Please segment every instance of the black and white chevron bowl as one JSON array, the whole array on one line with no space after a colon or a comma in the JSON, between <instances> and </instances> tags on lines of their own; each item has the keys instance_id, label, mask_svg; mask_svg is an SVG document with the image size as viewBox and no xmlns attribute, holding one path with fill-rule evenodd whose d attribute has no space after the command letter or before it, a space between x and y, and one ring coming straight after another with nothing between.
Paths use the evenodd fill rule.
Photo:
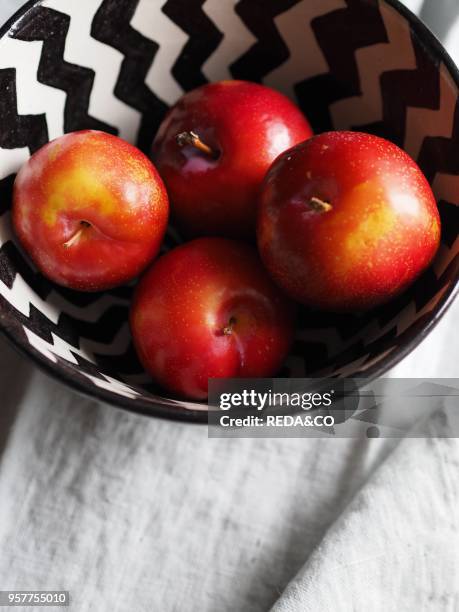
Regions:
<instances>
[{"instance_id":1,"label":"black and white chevron bowl","mask_svg":"<svg viewBox=\"0 0 459 612\"><path fill-rule=\"evenodd\" d=\"M282 375L297 376L379 376L408 353L435 325L455 296L459 264L459 135L459 73L440 44L418 20L394 0L45 0L27 3L0 31L0 326L13 343L55 377L88 394L135 411L174 418L205 420L206 405L169 399L150 383L135 357L127 322L131 286L100 294L81 294L56 286L39 275L15 240L10 224L11 187L18 168L44 143L69 131L91 127L111 132L147 150L166 109L185 91L210 81L228 78L248 79L275 87L297 101L317 131L351 128L383 135L405 148L419 163L433 187L441 211L443 230L441 247L433 266L405 293L387 305L361 316L341 316L302 311L295 345ZM169 247L178 239L171 228L166 242Z\"/></svg>"}]
</instances>

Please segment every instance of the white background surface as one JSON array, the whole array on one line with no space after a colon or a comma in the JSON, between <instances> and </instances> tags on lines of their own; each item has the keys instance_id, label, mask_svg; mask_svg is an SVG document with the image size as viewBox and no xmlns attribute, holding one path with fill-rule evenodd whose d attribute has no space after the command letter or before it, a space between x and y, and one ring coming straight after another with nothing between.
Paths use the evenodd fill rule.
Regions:
<instances>
[{"instance_id":1,"label":"white background surface","mask_svg":"<svg viewBox=\"0 0 459 612\"><path fill-rule=\"evenodd\" d=\"M0 340L0 589L70 589L73 611L193 612L266 611L278 600L276 611L365 610L458 610L458 488L459 446L456 440L408 439L399 444L390 440L208 440L206 428L165 422L137 416L80 397L42 374ZM391 373L403 377L457 377L459 357L457 302L430 336ZM422 1L412 0L406 4L421 12L447 41L451 52L459 51L459 27L450 16L459 12L456 2L435 0L421 9ZM441 432L449 415L440 406L427 427ZM21 3L11 0L1 0L0 19Z\"/></svg>"}]
</instances>

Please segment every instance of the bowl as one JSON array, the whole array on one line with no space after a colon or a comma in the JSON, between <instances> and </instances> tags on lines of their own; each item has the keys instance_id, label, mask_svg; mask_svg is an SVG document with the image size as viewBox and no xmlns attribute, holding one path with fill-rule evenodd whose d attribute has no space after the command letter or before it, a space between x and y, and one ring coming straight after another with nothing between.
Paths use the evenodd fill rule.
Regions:
<instances>
[{"instance_id":1,"label":"bowl","mask_svg":"<svg viewBox=\"0 0 459 612\"><path fill-rule=\"evenodd\" d=\"M396 0L303 0L299 1L225 0L154 2L150 0L46 0L28 3L0 30L0 328L19 349L50 374L82 393L136 412L191 421L206 421L207 404L175 400L154 386L142 370L134 352L127 321L132 285L101 294L81 294L52 284L38 273L14 238L10 223L11 188L18 168L44 143L69 131L90 128L112 132L148 151L157 128L168 108L186 91L209 81L232 78L252 80L277 88L298 102L317 132L332 129L355 129L374 133L393 140L417 160L434 189L443 223L441 247L432 266L407 291L389 303L361 316L333 315L302 309L295 343L281 375L300 377L378 377L414 349L442 316L457 292L459 265L459 138L459 72L441 45L422 23ZM164 242L166 250L181 240L171 227Z\"/></svg>"}]
</instances>

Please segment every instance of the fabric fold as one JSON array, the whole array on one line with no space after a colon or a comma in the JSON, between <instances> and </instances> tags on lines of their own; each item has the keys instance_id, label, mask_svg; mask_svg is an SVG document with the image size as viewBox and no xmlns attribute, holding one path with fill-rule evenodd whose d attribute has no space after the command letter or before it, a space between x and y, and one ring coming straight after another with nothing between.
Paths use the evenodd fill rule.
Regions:
<instances>
[{"instance_id":1,"label":"fabric fold","mask_svg":"<svg viewBox=\"0 0 459 612\"><path fill-rule=\"evenodd\" d=\"M377 611L456 610L459 606L459 535L457 527L459 498L459 445L456 439L445 438L456 416L454 407L441 407L424 424L419 434L427 437L405 438L376 471L330 528L320 544L274 606L272 612L343 612L367 610Z\"/></svg>"}]
</instances>

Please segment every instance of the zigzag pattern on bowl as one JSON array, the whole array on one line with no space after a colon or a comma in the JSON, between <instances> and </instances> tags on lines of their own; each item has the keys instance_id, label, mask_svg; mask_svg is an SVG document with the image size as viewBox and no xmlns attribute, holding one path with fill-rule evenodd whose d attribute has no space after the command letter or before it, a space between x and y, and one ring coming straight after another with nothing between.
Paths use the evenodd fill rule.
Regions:
<instances>
[{"instance_id":1,"label":"zigzag pattern on bowl","mask_svg":"<svg viewBox=\"0 0 459 612\"><path fill-rule=\"evenodd\" d=\"M186 90L206 82L223 78L246 78L273 86L295 98L318 130L337 128L362 129L390 137L417 159L433 185L441 210L444 228L441 248L435 263L410 290L386 306L361 316L339 316L303 311L296 343L283 374L297 376L323 376L365 375L379 368L411 338L446 297L459 264L457 224L459 189L459 122L457 86L445 65L437 63L409 25L392 6L384 2L347 0L287 0L267 3L262 0L169 0L160 3L149 0L46 0L31 7L0 42L0 161L2 198L0 204L0 320L9 335L27 351L82 389L96 387L104 398L115 402L128 397L146 410L155 405L175 405L174 400L161 397L142 372L134 353L126 321L131 288L120 288L104 295L75 293L53 285L38 274L14 240L9 219L10 194L15 172L34 150L64 132L85 128L101 129L115 133L147 150L159 123L168 107ZM171 228L166 242L169 247L180 240ZM205 407L190 403L192 409Z\"/></svg>"}]
</instances>

